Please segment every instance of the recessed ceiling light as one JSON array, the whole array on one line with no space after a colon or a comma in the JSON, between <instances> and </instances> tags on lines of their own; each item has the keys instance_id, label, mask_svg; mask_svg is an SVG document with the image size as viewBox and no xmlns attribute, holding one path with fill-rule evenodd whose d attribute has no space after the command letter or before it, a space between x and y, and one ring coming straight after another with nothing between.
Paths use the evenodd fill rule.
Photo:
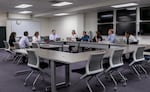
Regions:
<instances>
[{"instance_id":1,"label":"recessed ceiling light","mask_svg":"<svg viewBox=\"0 0 150 92\"><path fill-rule=\"evenodd\" d=\"M124 4L114 5L110 7L117 8L128 7L133 6L137 6L139 4L135 3L125 3L127 4Z\"/></svg>"},{"instance_id":2,"label":"recessed ceiling light","mask_svg":"<svg viewBox=\"0 0 150 92\"><path fill-rule=\"evenodd\" d=\"M26 4L21 4L14 7L17 8L28 8L33 6L34 5Z\"/></svg>"},{"instance_id":3,"label":"recessed ceiling light","mask_svg":"<svg viewBox=\"0 0 150 92\"><path fill-rule=\"evenodd\" d=\"M69 5L74 4L71 2L61 2L57 3L51 5L53 6L57 6L57 7Z\"/></svg>"},{"instance_id":4,"label":"recessed ceiling light","mask_svg":"<svg viewBox=\"0 0 150 92\"><path fill-rule=\"evenodd\" d=\"M54 14L54 16L61 16L70 15L67 13L57 13L59 14Z\"/></svg>"},{"instance_id":5,"label":"recessed ceiling light","mask_svg":"<svg viewBox=\"0 0 150 92\"><path fill-rule=\"evenodd\" d=\"M18 13L24 14L28 14L33 12L31 11L22 11Z\"/></svg>"}]
</instances>

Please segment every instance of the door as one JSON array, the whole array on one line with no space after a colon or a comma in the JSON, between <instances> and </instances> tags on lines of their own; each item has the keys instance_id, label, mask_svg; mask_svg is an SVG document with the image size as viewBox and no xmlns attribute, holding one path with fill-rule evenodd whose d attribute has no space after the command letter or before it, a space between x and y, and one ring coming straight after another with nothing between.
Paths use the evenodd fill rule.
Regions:
<instances>
[{"instance_id":1,"label":"door","mask_svg":"<svg viewBox=\"0 0 150 92\"><path fill-rule=\"evenodd\" d=\"M4 48L5 47L3 41L6 40L6 27L4 26L0 26L0 48Z\"/></svg>"}]
</instances>

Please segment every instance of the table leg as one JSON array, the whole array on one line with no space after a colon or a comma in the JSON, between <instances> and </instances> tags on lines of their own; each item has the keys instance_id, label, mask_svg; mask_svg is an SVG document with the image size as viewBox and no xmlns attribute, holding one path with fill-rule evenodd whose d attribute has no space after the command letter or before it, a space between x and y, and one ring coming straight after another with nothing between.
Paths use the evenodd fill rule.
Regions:
<instances>
[{"instance_id":1,"label":"table leg","mask_svg":"<svg viewBox=\"0 0 150 92\"><path fill-rule=\"evenodd\" d=\"M60 88L68 86L70 86L71 82L70 84L70 65L69 64L65 65L65 80L66 81L62 82L56 84L56 66L54 61L50 61L51 73L51 86L50 87L46 87L46 91L48 91L50 88L51 92L57 92L56 89L56 88Z\"/></svg>"},{"instance_id":2,"label":"table leg","mask_svg":"<svg viewBox=\"0 0 150 92\"><path fill-rule=\"evenodd\" d=\"M51 92L57 92L56 89L56 67L55 62L51 60L50 62L51 70Z\"/></svg>"},{"instance_id":3,"label":"table leg","mask_svg":"<svg viewBox=\"0 0 150 92\"><path fill-rule=\"evenodd\" d=\"M71 65L67 64L65 66L65 81L63 82L58 83L57 82L56 87L59 88L70 86L71 82L70 81L70 66Z\"/></svg>"},{"instance_id":4,"label":"table leg","mask_svg":"<svg viewBox=\"0 0 150 92\"><path fill-rule=\"evenodd\" d=\"M62 43L62 53L64 50L64 45Z\"/></svg>"},{"instance_id":5,"label":"table leg","mask_svg":"<svg viewBox=\"0 0 150 92\"><path fill-rule=\"evenodd\" d=\"M65 78L66 86L69 86L70 84L70 65L68 64L66 65L65 66Z\"/></svg>"}]
</instances>

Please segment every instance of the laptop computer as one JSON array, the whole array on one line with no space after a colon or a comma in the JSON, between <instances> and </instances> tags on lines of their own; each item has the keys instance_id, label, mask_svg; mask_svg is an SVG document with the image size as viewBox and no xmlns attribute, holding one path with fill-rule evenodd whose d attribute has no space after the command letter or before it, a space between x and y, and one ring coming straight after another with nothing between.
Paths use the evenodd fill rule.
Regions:
<instances>
[{"instance_id":1,"label":"laptop computer","mask_svg":"<svg viewBox=\"0 0 150 92\"><path fill-rule=\"evenodd\" d=\"M61 38L56 38L56 41L61 41Z\"/></svg>"}]
</instances>

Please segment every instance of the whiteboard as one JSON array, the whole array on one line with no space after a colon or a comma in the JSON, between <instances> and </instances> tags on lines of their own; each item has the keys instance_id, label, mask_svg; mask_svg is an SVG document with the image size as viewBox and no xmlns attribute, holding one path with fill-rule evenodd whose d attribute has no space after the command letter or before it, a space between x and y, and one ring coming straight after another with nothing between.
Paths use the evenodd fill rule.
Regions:
<instances>
[{"instance_id":1,"label":"whiteboard","mask_svg":"<svg viewBox=\"0 0 150 92\"><path fill-rule=\"evenodd\" d=\"M28 21L18 20L14 20L13 22L12 20L11 27L12 32L16 32L17 36L18 37L23 36L24 31L28 31L29 35L29 36L33 36L35 32L38 32L36 31L40 32L41 29L40 22L32 21Z\"/></svg>"}]
</instances>

